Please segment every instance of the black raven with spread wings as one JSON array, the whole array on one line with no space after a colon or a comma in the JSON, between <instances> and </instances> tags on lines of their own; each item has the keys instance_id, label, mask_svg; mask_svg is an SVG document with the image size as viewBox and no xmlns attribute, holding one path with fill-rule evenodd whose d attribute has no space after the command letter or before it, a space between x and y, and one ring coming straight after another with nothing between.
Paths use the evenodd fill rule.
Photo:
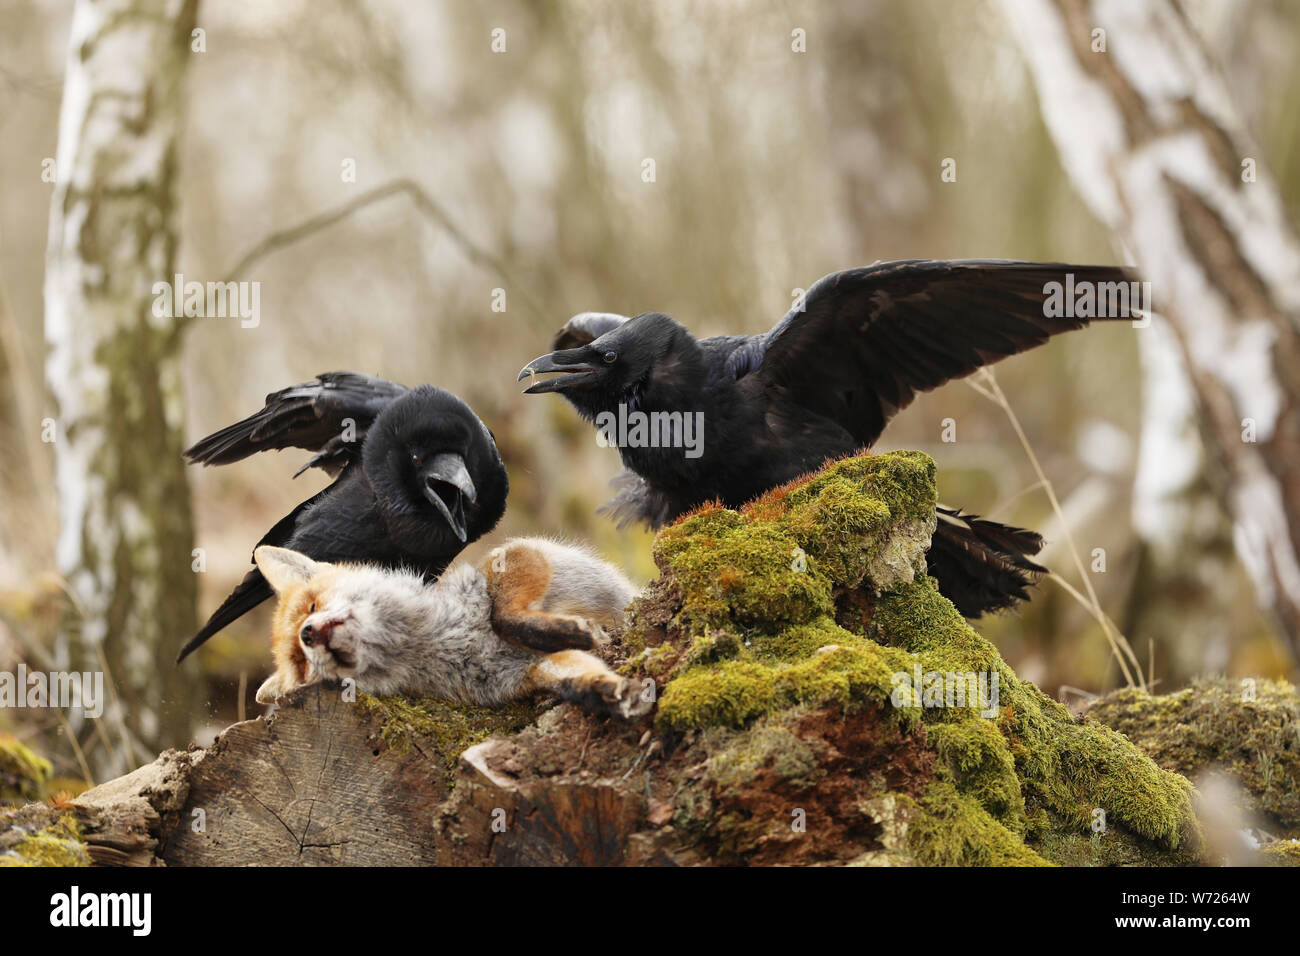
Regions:
<instances>
[{"instance_id":1,"label":"black raven with spread wings","mask_svg":"<svg viewBox=\"0 0 1300 956\"><path fill-rule=\"evenodd\" d=\"M199 441L184 454L193 464L220 465L235 462L261 451L296 447L316 452L298 474L314 465L336 478L333 483L282 518L257 544L291 548L318 560L366 562L421 570L430 578L440 575L465 545L490 531L502 517L508 492L507 473L490 430L459 397L429 384L412 389L382 379L354 372L333 372L268 395L262 410ZM179 662L208 638L274 594L255 566L180 653Z\"/></svg>"},{"instance_id":2,"label":"black raven with spread wings","mask_svg":"<svg viewBox=\"0 0 1300 956\"><path fill-rule=\"evenodd\" d=\"M1069 309L1048 308L1049 284L1106 291L1133 278L1119 267L993 260L905 260L837 272L814 283L797 307L766 333L698 339L667 314L647 313L631 318L602 312L576 315L556 336L553 352L529 362L518 378L558 372L525 388L527 393L560 392L588 421L619 411L703 413L704 432L696 458L677 447L619 447L625 468L610 508L619 521L640 520L654 528L711 499L735 507L834 458L871 448L891 418L922 392L1089 323ZM944 594L968 617L1016 604L1041 568L1029 558L1043 545L1035 534L940 507L928 563Z\"/></svg>"}]
</instances>

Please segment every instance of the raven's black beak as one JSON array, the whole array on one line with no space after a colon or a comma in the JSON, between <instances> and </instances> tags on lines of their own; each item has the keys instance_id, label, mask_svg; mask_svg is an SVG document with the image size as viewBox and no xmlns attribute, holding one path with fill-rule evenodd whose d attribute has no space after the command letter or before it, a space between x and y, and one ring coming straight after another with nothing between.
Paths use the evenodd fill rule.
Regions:
<instances>
[{"instance_id":1,"label":"raven's black beak","mask_svg":"<svg viewBox=\"0 0 1300 956\"><path fill-rule=\"evenodd\" d=\"M477 492L463 458L456 453L442 453L433 457L419 473L422 484L422 493L443 516L462 543L467 541L467 529L464 503L466 499L473 504L477 499Z\"/></svg>"},{"instance_id":2,"label":"raven's black beak","mask_svg":"<svg viewBox=\"0 0 1300 956\"><path fill-rule=\"evenodd\" d=\"M600 369L584 361L585 348L577 348L568 350L558 351L536 358L523 368L516 379L521 382L525 377L534 377L533 383L524 390L524 394L536 394L562 390L594 382L600 375ZM535 375L544 373L561 373L556 378L540 381L535 381Z\"/></svg>"}]
</instances>

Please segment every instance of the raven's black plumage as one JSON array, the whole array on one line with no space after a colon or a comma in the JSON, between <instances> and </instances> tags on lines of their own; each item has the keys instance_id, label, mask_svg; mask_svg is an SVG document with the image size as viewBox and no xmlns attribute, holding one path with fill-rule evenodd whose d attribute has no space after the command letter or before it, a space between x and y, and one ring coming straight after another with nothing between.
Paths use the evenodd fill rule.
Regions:
<instances>
[{"instance_id":1,"label":"raven's black plumage","mask_svg":"<svg viewBox=\"0 0 1300 956\"><path fill-rule=\"evenodd\" d=\"M337 371L268 395L264 409L195 443L185 454L191 462L208 465L234 463L262 450L300 447L316 453L303 470L314 465L337 477L331 485L296 508L257 542L291 548L321 561L360 561L418 569L431 577L439 575L466 544L491 530L503 515L508 489L507 474L490 431L463 401L448 391L427 385L411 389L372 376ZM254 567L179 654L178 662L222 628L273 595L271 587Z\"/></svg>"},{"instance_id":2,"label":"raven's black plumage","mask_svg":"<svg viewBox=\"0 0 1300 956\"><path fill-rule=\"evenodd\" d=\"M1055 334L1083 327L1089 318L1049 315L1047 283L1072 281L1075 286L1133 281L1122 268L993 260L908 260L837 272L814 283L798 306L766 333L696 339L670 316L651 312L631 318L599 312L576 315L555 338L555 351L528 364L518 378L554 371L560 376L529 385L527 393L560 391L589 421L622 405L637 411L704 412L702 454L692 459L679 448L619 446L626 469L611 505L616 518L658 526L713 498L735 507L832 459L871 447L890 419L919 393L1042 343ZM1041 567L1028 558L1042 547L1038 535L942 508L928 561L944 592L967 617L1016 603Z\"/></svg>"}]
</instances>

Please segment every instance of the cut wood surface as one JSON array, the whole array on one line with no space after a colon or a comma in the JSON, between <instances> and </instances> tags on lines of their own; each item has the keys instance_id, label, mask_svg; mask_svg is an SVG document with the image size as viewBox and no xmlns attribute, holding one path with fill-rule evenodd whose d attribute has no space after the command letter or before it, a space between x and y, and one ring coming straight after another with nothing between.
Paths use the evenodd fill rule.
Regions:
<instances>
[{"instance_id":1,"label":"cut wood surface","mask_svg":"<svg viewBox=\"0 0 1300 956\"><path fill-rule=\"evenodd\" d=\"M441 758L429 741L414 741L402 753L382 741L380 717L344 700L338 686L316 684L288 697L271 716L235 724L224 732L190 774L189 793L176 828L163 847L162 858L170 865L422 865L435 862L437 852L431 824L447 782Z\"/></svg>"}]
</instances>

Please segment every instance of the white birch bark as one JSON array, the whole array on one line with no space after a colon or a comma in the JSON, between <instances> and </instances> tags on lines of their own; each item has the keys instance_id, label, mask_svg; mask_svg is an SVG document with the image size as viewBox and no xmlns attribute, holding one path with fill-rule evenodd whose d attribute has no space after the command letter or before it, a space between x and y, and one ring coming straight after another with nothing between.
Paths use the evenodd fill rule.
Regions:
<instances>
[{"instance_id":1,"label":"white birch bark","mask_svg":"<svg viewBox=\"0 0 1300 956\"><path fill-rule=\"evenodd\" d=\"M56 560L74 603L58 649L62 666L97 671L106 662L120 699L106 711L114 751L96 750L98 771L140 759L124 739L146 752L187 743L198 698L192 679L173 665L175 649L196 624L196 582L191 567L193 528L187 481L182 460L182 409L173 321L154 317L152 285L172 277L176 244L174 198L177 142L183 111L182 83L188 62L198 0L78 0L74 8L59 128L56 187L52 196L45 290L48 387L57 410L56 485L60 523Z\"/></svg>"},{"instance_id":2,"label":"white birch bark","mask_svg":"<svg viewBox=\"0 0 1300 956\"><path fill-rule=\"evenodd\" d=\"M1138 489L1138 525L1150 536L1176 532L1169 509L1178 474L1192 468L1212 488L1233 520L1237 550L1251 577L1259 600L1300 657L1300 306L1300 246L1278 191L1240 121L1215 60L1173 0L1000 0L1034 77L1044 118L1073 183L1096 215L1112 228L1122 247L1152 286L1156 309L1171 325L1177 349L1162 346L1157 335L1143 334L1144 366L1189 382L1202 423L1200 449L1182 411L1169 407L1167 394L1147 391L1146 442L1156 442L1165 452L1147 457Z\"/></svg>"}]
</instances>

